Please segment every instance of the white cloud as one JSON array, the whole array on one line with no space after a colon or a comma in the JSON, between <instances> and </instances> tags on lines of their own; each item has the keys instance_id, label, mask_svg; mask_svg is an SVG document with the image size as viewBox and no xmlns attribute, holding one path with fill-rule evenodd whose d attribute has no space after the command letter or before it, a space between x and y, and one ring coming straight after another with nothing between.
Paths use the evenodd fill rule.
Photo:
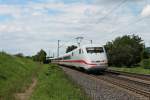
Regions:
<instances>
[{"instance_id":1,"label":"white cloud","mask_svg":"<svg viewBox=\"0 0 150 100\"><path fill-rule=\"evenodd\" d=\"M148 6L145 6L141 13L142 16L144 17L148 17L149 16L150 18L150 5L146 5Z\"/></svg>"},{"instance_id":2,"label":"white cloud","mask_svg":"<svg viewBox=\"0 0 150 100\"><path fill-rule=\"evenodd\" d=\"M40 49L43 48L47 50L50 49L55 52L57 45L57 39L64 40L68 40L72 41L75 37L81 35L88 39L93 39L93 43L99 43L103 44L114 39L116 37L125 34L129 32L134 32L136 31L145 34L147 34L150 30L146 25L149 25L148 21L142 21L136 25L128 26L129 23L136 21L139 17L135 16L131 13L129 8L126 6L118 8L115 12L111 13L105 19L99 20L102 18L114 7L113 3L108 5L104 3L95 4L77 3L66 4L64 3L49 2L45 3L29 3L25 5L21 6L17 5L0 5L0 14L6 14L14 16L14 18L8 22L4 22L0 24L0 47L12 53L21 52L32 55L31 54L36 52ZM142 35L146 42L148 41L148 38L145 38L146 35ZM147 28L147 30L142 30L141 27ZM60 49L64 52L64 47ZM111 32L117 30L114 34ZM51 9L54 10L54 12L51 12ZM69 42L64 42L67 43Z\"/></svg>"},{"instance_id":3,"label":"white cloud","mask_svg":"<svg viewBox=\"0 0 150 100\"><path fill-rule=\"evenodd\" d=\"M0 12L1 16L2 14L9 15L10 15L16 18L16 17L20 17L22 12L21 7L20 6L16 6L3 4L4 5L0 5Z\"/></svg>"}]
</instances>

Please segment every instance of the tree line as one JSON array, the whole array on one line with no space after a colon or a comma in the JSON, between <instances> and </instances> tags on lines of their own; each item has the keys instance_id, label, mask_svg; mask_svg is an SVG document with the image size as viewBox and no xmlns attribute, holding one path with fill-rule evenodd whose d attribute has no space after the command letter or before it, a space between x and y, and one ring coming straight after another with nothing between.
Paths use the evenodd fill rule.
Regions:
<instances>
[{"instance_id":1,"label":"tree line","mask_svg":"<svg viewBox=\"0 0 150 100\"><path fill-rule=\"evenodd\" d=\"M46 57L47 55L47 53L42 49L34 55L32 56L24 56L23 53L18 53L13 55L21 58L25 58L32 59L34 61L42 63L47 63Z\"/></svg>"}]
</instances>

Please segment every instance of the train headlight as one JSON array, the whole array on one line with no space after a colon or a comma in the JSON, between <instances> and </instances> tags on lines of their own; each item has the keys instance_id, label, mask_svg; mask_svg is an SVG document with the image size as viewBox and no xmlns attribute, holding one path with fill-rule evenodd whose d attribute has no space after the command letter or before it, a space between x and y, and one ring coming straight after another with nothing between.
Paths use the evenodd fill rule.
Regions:
<instances>
[{"instance_id":1,"label":"train headlight","mask_svg":"<svg viewBox=\"0 0 150 100\"><path fill-rule=\"evenodd\" d=\"M91 61L92 63L96 63L96 61Z\"/></svg>"},{"instance_id":2,"label":"train headlight","mask_svg":"<svg viewBox=\"0 0 150 100\"><path fill-rule=\"evenodd\" d=\"M107 60L100 60L102 61L99 60L97 61L92 61L92 63L107 63Z\"/></svg>"},{"instance_id":3,"label":"train headlight","mask_svg":"<svg viewBox=\"0 0 150 100\"><path fill-rule=\"evenodd\" d=\"M100 63L102 61L97 60L99 61L92 61L92 63Z\"/></svg>"}]
</instances>

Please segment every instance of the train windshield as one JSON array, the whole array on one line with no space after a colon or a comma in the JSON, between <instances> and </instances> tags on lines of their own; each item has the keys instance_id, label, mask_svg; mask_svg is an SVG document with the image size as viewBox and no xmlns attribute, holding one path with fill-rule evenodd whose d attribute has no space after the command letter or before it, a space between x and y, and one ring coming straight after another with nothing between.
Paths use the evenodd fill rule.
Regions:
<instances>
[{"instance_id":1,"label":"train windshield","mask_svg":"<svg viewBox=\"0 0 150 100\"><path fill-rule=\"evenodd\" d=\"M86 49L87 53L103 53L104 52L103 47L87 47Z\"/></svg>"}]
</instances>

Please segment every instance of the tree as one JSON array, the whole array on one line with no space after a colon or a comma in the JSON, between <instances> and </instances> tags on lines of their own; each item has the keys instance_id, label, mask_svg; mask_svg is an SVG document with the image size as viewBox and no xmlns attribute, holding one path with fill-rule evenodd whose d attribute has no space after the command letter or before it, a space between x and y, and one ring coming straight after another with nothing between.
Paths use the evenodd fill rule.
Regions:
<instances>
[{"instance_id":1,"label":"tree","mask_svg":"<svg viewBox=\"0 0 150 100\"><path fill-rule=\"evenodd\" d=\"M33 59L34 61L45 62L46 60L46 55L47 55L45 51L41 49L34 57L33 55Z\"/></svg>"},{"instance_id":2,"label":"tree","mask_svg":"<svg viewBox=\"0 0 150 100\"><path fill-rule=\"evenodd\" d=\"M38 52L38 57L40 62L44 62L46 59L46 52L44 50L40 50L39 54Z\"/></svg>"},{"instance_id":3,"label":"tree","mask_svg":"<svg viewBox=\"0 0 150 100\"><path fill-rule=\"evenodd\" d=\"M70 52L71 51L72 51L78 47L74 45L70 46L68 46L66 50L66 53Z\"/></svg>"},{"instance_id":4,"label":"tree","mask_svg":"<svg viewBox=\"0 0 150 100\"><path fill-rule=\"evenodd\" d=\"M19 57L23 57L25 56L21 53L17 53L19 54L17 54L13 55Z\"/></svg>"},{"instance_id":5,"label":"tree","mask_svg":"<svg viewBox=\"0 0 150 100\"><path fill-rule=\"evenodd\" d=\"M143 57L144 44L141 42L143 41L139 36L133 35L124 35L126 36L119 37L114 40L115 41L109 42L105 45L105 47L107 52L109 63L110 65L121 66L131 66L136 64L140 62Z\"/></svg>"},{"instance_id":6,"label":"tree","mask_svg":"<svg viewBox=\"0 0 150 100\"><path fill-rule=\"evenodd\" d=\"M38 61L38 55L37 54L33 56L32 57L32 58L34 61Z\"/></svg>"}]
</instances>

